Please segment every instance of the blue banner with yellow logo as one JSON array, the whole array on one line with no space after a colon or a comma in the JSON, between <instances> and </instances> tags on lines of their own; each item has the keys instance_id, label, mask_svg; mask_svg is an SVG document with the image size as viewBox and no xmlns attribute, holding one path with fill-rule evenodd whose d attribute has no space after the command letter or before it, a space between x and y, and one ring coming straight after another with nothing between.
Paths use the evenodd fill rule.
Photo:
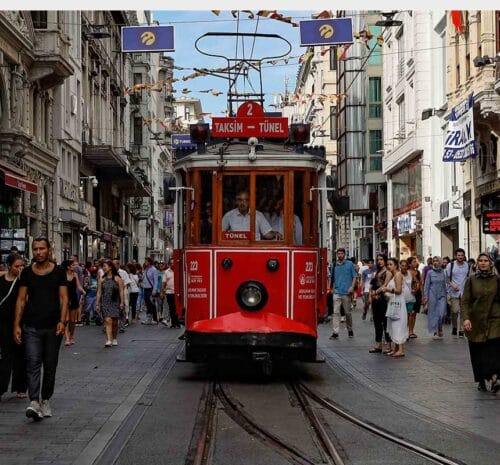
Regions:
<instances>
[{"instance_id":1,"label":"blue banner with yellow logo","mask_svg":"<svg viewBox=\"0 0 500 465\"><path fill-rule=\"evenodd\" d=\"M122 29L122 52L151 52L174 51L174 26L124 26Z\"/></svg>"},{"instance_id":2,"label":"blue banner with yellow logo","mask_svg":"<svg viewBox=\"0 0 500 465\"><path fill-rule=\"evenodd\" d=\"M332 19L323 19L300 21L300 38L301 46L353 44L352 18L334 18Z\"/></svg>"}]
</instances>

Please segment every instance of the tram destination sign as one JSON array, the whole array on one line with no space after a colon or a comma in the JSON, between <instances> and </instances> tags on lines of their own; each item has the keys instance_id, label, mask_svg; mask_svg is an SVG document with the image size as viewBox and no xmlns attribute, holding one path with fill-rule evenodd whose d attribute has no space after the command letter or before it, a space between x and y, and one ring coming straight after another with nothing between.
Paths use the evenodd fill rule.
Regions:
<instances>
[{"instance_id":1,"label":"tram destination sign","mask_svg":"<svg viewBox=\"0 0 500 465\"><path fill-rule=\"evenodd\" d=\"M500 234L500 210L493 210L491 211L485 211L482 216L483 233L488 234Z\"/></svg>"},{"instance_id":2,"label":"tram destination sign","mask_svg":"<svg viewBox=\"0 0 500 465\"><path fill-rule=\"evenodd\" d=\"M245 138L249 137L274 138L288 138L288 119L283 117L275 117L265 116L263 109L257 102L246 102L239 107L236 117L216 117L212 118L212 125L211 136L217 138Z\"/></svg>"}]
</instances>

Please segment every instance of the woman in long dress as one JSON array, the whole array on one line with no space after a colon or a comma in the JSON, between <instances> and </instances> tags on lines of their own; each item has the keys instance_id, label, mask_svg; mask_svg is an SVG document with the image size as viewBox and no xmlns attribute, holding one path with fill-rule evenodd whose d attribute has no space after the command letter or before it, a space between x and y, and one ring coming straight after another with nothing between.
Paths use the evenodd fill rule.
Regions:
<instances>
[{"instance_id":1,"label":"woman in long dress","mask_svg":"<svg viewBox=\"0 0 500 465\"><path fill-rule=\"evenodd\" d=\"M96 311L102 313L104 319L106 338L105 347L118 346L117 337L120 317L124 314L125 309L124 290L124 284L113 264L112 260L106 260L103 264L104 275L99 281L96 302Z\"/></svg>"},{"instance_id":2,"label":"woman in long dress","mask_svg":"<svg viewBox=\"0 0 500 465\"><path fill-rule=\"evenodd\" d=\"M403 295L403 277L398 268L398 260L395 258L389 258L387 262L387 269L393 276L387 285L382 288L382 292L389 296L388 308L392 305L392 301L396 302L399 309L398 314L399 318L395 319L387 318L387 329L394 344L393 352L386 354L396 358L405 357L404 348L404 344L408 337L408 319L405 299Z\"/></svg>"},{"instance_id":3,"label":"woman in long dress","mask_svg":"<svg viewBox=\"0 0 500 465\"><path fill-rule=\"evenodd\" d=\"M13 335L13 328L16 302L19 289L19 277L24 265L24 259L20 256L16 254L10 254L7 258L7 273L0 276L0 349L1 353L0 362L0 398L8 389L11 380L11 392L17 391L17 398L26 398L27 384L25 348L23 343L21 346L15 343Z\"/></svg>"},{"instance_id":4,"label":"woman in long dress","mask_svg":"<svg viewBox=\"0 0 500 465\"><path fill-rule=\"evenodd\" d=\"M487 390L486 382L489 382L491 391L495 392L500 391L500 277L493 272L493 262L485 252L477 257L477 272L466 280L462 300L463 327L469 343L470 355L474 378L478 385L478 390Z\"/></svg>"},{"instance_id":5,"label":"woman in long dress","mask_svg":"<svg viewBox=\"0 0 500 465\"><path fill-rule=\"evenodd\" d=\"M434 256L432 260L433 268L427 272L424 287L424 296L423 303L428 305L428 331L433 334L433 339L438 340L443 339L443 323L446 316L447 304L447 293L445 272L442 266L442 261L440 257Z\"/></svg>"}]
</instances>

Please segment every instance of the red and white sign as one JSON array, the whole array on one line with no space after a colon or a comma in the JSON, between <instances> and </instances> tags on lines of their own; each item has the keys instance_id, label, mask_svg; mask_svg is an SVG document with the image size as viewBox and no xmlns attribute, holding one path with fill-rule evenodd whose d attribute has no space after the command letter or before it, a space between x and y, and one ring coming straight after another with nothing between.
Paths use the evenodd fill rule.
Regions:
<instances>
[{"instance_id":1,"label":"red and white sign","mask_svg":"<svg viewBox=\"0 0 500 465\"><path fill-rule=\"evenodd\" d=\"M246 102L238 108L237 117L226 118L216 117L212 118L212 129L211 133L212 137L229 137L244 138L249 137L282 138L288 137L288 119L281 117L266 117L262 108L257 102Z\"/></svg>"},{"instance_id":2,"label":"red and white sign","mask_svg":"<svg viewBox=\"0 0 500 465\"><path fill-rule=\"evenodd\" d=\"M37 195L38 189L38 185L27 180L23 177L9 171L5 169L0 169L4 174L4 181L5 185L21 190L23 190Z\"/></svg>"}]
</instances>

